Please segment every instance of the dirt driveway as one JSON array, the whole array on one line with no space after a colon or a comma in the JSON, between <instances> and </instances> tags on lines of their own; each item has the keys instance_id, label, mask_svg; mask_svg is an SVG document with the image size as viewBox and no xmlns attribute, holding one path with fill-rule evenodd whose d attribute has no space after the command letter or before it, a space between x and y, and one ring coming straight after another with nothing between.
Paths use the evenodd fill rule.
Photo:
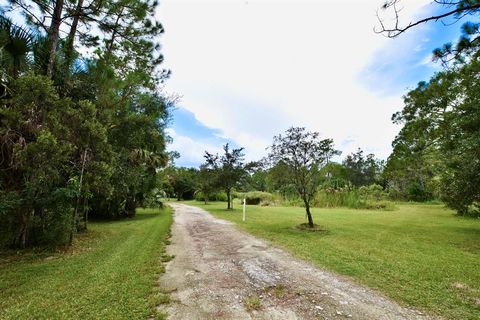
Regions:
<instances>
[{"instance_id":1,"label":"dirt driveway","mask_svg":"<svg viewBox=\"0 0 480 320\"><path fill-rule=\"evenodd\" d=\"M229 222L215 218L202 209L181 204L171 204L175 211L175 221L172 231L172 243L168 248L169 254L175 255L161 279L162 286L172 291L173 302L166 308L170 319L364 319L427 319L428 317L416 311L402 307L368 288L362 287L345 278L317 268L308 263L293 257L288 253L252 236L238 230Z\"/></svg>"}]
</instances>

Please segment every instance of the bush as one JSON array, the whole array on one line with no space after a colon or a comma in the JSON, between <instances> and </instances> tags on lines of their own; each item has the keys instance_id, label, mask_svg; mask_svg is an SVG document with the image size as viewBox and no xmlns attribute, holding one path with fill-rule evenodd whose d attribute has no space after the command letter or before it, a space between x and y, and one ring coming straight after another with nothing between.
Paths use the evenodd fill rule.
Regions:
<instances>
[{"instance_id":1,"label":"bush","mask_svg":"<svg viewBox=\"0 0 480 320\"><path fill-rule=\"evenodd\" d=\"M399 187L395 186L391 186L389 187L388 188L388 197L390 200L397 201L403 201L407 200L407 198L405 194Z\"/></svg>"},{"instance_id":2,"label":"bush","mask_svg":"<svg viewBox=\"0 0 480 320\"><path fill-rule=\"evenodd\" d=\"M372 185L355 189L349 186L335 189L333 188L324 188L319 190L316 195L313 202L313 206L318 207L330 208L337 207L344 207L356 209L383 210L394 210L395 208L393 203L383 200L387 198L387 194L380 185Z\"/></svg>"},{"instance_id":3,"label":"bush","mask_svg":"<svg viewBox=\"0 0 480 320\"><path fill-rule=\"evenodd\" d=\"M409 186L407 191L409 200L421 202L427 201L433 199L433 195L423 186L418 183L415 183Z\"/></svg>"},{"instance_id":4,"label":"bush","mask_svg":"<svg viewBox=\"0 0 480 320\"><path fill-rule=\"evenodd\" d=\"M359 196L364 199L368 199L377 201L384 200L388 198L388 192L384 191L383 187L377 184L373 184L368 186L363 186L358 189Z\"/></svg>"},{"instance_id":5,"label":"bush","mask_svg":"<svg viewBox=\"0 0 480 320\"><path fill-rule=\"evenodd\" d=\"M227 196L225 192L219 192L209 195L208 199L206 200L211 201L217 201L226 202L227 200ZM195 200L200 201L205 201L205 197L203 193L201 192L196 192L195 195Z\"/></svg>"},{"instance_id":6,"label":"bush","mask_svg":"<svg viewBox=\"0 0 480 320\"><path fill-rule=\"evenodd\" d=\"M273 194L266 192L256 191L252 191L254 192L240 193L236 193L236 197L242 200L245 199L247 205L258 205L262 203L262 202L271 204L274 203L275 198Z\"/></svg>"},{"instance_id":7,"label":"bush","mask_svg":"<svg viewBox=\"0 0 480 320\"><path fill-rule=\"evenodd\" d=\"M357 208L361 207L361 203L362 201L356 190L341 189L337 190L333 189L327 189L325 190L320 190L316 195L313 202L313 206L318 207L327 207L325 208L342 207Z\"/></svg>"},{"instance_id":8,"label":"bush","mask_svg":"<svg viewBox=\"0 0 480 320\"><path fill-rule=\"evenodd\" d=\"M163 208L164 204L163 203L163 199L167 198L167 194L164 190L154 189L147 196L144 200L142 204L143 207L148 208Z\"/></svg>"}]
</instances>

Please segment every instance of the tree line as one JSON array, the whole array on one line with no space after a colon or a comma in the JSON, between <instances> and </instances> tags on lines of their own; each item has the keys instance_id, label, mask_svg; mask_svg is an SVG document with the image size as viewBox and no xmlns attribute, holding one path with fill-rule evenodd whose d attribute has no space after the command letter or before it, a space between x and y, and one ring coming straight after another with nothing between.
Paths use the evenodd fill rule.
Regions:
<instances>
[{"instance_id":1,"label":"tree line","mask_svg":"<svg viewBox=\"0 0 480 320\"><path fill-rule=\"evenodd\" d=\"M433 51L433 60L441 61L443 68L427 81L422 81L404 96L404 109L392 115L393 122L404 125L393 142L393 151L388 160L385 170L385 175L392 185L402 190L413 187L421 198L428 197L440 198L449 206L462 215L480 216L480 50L480 23L477 18L480 11L480 0L435 1L439 14L422 18L405 24L401 23L400 0L387 0L382 10L393 11L396 17L393 26L384 24L382 19L380 31L391 37L395 37L421 24L432 22L450 24L462 21L460 38L454 43L447 43Z\"/></svg>"},{"instance_id":2,"label":"tree line","mask_svg":"<svg viewBox=\"0 0 480 320\"><path fill-rule=\"evenodd\" d=\"M86 229L90 217L117 218L134 216L136 208L148 200L157 183L157 171L167 164L168 156L165 146L169 139L165 132L170 116L171 100L159 93L159 86L168 76L169 72L161 69L160 64L163 58L159 50L158 37L164 30L154 16L158 2L147 0L79 0L73 1L11 0L1 10L0 27L0 246L25 247L35 245L55 245L71 243L76 232ZM16 17L15 22L8 17Z\"/></svg>"},{"instance_id":3,"label":"tree line","mask_svg":"<svg viewBox=\"0 0 480 320\"><path fill-rule=\"evenodd\" d=\"M297 200L296 204L304 206L310 227L314 225L310 209L320 188L333 188L337 190L348 185L352 188L366 186L382 182L383 162L375 158L373 154L365 155L361 149L347 156L342 163L331 162L333 157L339 155L340 151L336 150L332 139L321 139L318 133L309 131L302 127L292 127L285 132L274 137L267 157L258 161L245 162L244 148L231 148L227 143L223 148L223 154L213 154L205 152L205 162L198 168L186 168L171 166L162 171L161 185L166 194L179 200L198 199L206 203L210 200L219 200L227 202L227 210L232 208L232 201L234 197L246 197L248 201L249 196L241 193L253 193L252 203L257 204L263 200L273 198L271 194L278 194L285 198L292 197Z\"/></svg>"}]
</instances>

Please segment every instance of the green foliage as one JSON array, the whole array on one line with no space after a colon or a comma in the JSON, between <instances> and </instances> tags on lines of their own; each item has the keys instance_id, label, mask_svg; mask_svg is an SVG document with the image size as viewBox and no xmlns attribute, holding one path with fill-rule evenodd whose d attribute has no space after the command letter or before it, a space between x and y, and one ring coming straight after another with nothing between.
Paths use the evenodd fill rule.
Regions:
<instances>
[{"instance_id":1,"label":"green foliage","mask_svg":"<svg viewBox=\"0 0 480 320\"><path fill-rule=\"evenodd\" d=\"M248 173L249 174L245 175L241 181L241 185L239 186L239 190L248 191L252 190L265 191L269 188L268 182L268 178L269 170L264 169L264 163L261 161L254 162L246 163L245 167Z\"/></svg>"},{"instance_id":2,"label":"green foliage","mask_svg":"<svg viewBox=\"0 0 480 320\"><path fill-rule=\"evenodd\" d=\"M328 163L330 158L340 152L334 149L333 140L329 139L320 140L318 132L308 132L305 128L299 127L292 127L286 131L284 135L275 136L268 157L273 165L284 169L283 174L288 182L294 185L305 206L307 216L310 227L314 226L312 217L310 213L310 205L315 195L318 186L322 178L322 173L321 169Z\"/></svg>"},{"instance_id":3,"label":"green foliage","mask_svg":"<svg viewBox=\"0 0 480 320\"><path fill-rule=\"evenodd\" d=\"M195 193L195 200L199 201L203 201L203 202L207 201L212 201L227 202L227 196L225 192L218 192L210 194L209 195L207 199L201 191Z\"/></svg>"},{"instance_id":4,"label":"green foliage","mask_svg":"<svg viewBox=\"0 0 480 320\"><path fill-rule=\"evenodd\" d=\"M394 142L394 150L388 161L386 171L394 185L406 191L413 200L430 200L434 194L439 193L444 201L461 215L477 211L480 198L479 162L474 160L479 158L480 142L480 85L478 79L480 68L480 52L473 55L467 63L438 73L428 83L423 82L405 96L405 108L394 116L394 121L405 124Z\"/></svg>"},{"instance_id":5,"label":"green foliage","mask_svg":"<svg viewBox=\"0 0 480 320\"><path fill-rule=\"evenodd\" d=\"M358 192L359 196L365 199L378 201L380 200L384 200L388 198L388 192L385 191L382 186L381 186L377 184L371 184L371 185L359 187Z\"/></svg>"},{"instance_id":6,"label":"green foliage","mask_svg":"<svg viewBox=\"0 0 480 320\"><path fill-rule=\"evenodd\" d=\"M76 146L68 140L69 129L64 122L66 114L72 106L69 102L59 98L49 80L44 77L29 74L12 82L13 97L5 102L4 108L0 109L0 118L2 122L0 133L3 146L0 178L2 187L2 195L6 195L7 203L11 204L2 215L10 216L2 227L7 241L0 245L12 244L24 247L30 243L47 244L61 244L65 242L66 236L70 231L69 223L72 209L72 200L75 196L75 191L67 178L71 171L70 160ZM12 197L17 201L11 202Z\"/></svg>"},{"instance_id":7,"label":"green foliage","mask_svg":"<svg viewBox=\"0 0 480 320\"><path fill-rule=\"evenodd\" d=\"M370 185L378 181L383 168L383 162L374 158L376 157L372 154L369 154L366 156L363 155L363 150L359 149L358 148L357 152L351 154L347 156L343 163L345 170L345 177L355 186L363 186Z\"/></svg>"},{"instance_id":8,"label":"green foliage","mask_svg":"<svg viewBox=\"0 0 480 320\"><path fill-rule=\"evenodd\" d=\"M178 201L183 200L191 200L195 197L195 192L197 189L197 178L198 170L191 168L184 168L168 167L166 171L168 181L172 188L172 190Z\"/></svg>"},{"instance_id":9,"label":"green foliage","mask_svg":"<svg viewBox=\"0 0 480 320\"><path fill-rule=\"evenodd\" d=\"M273 202L275 199L274 195L270 193L266 192L258 191L251 191L253 192L241 193L236 193L236 197L243 201L245 198L247 206L248 205L258 205L264 202Z\"/></svg>"},{"instance_id":10,"label":"green foliage","mask_svg":"<svg viewBox=\"0 0 480 320\"><path fill-rule=\"evenodd\" d=\"M391 21L392 25L388 26L383 17L378 17L381 28L377 32L384 33L389 37L393 38L398 36L408 30L429 22L436 22L444 25L450 25L466 19L475 18L471 21L464 22L461 28L461 37L454 43L446 43L440 48L434 49L433 54L435 59L440 59L445 65L453 61L456 63L463 63L468 60L470 55L478 51L480 47L480 24L476 18L480 12L480 4L478 0L434 1L438 8L433 8L432 12L437 13L422 17L418 17L418 20L411 21L406 25L402 25L401 20L401 0L385 0L381 8L390 12L394 19L386 19Z\"/></svg>"},{"instance_id":11,"label":"green foliage","mask_svg":"<svg viewBox=\"0 0 480 320\"><path fill-rule=\"evenodd\" d=\"M206 203L210 200L219 201L218 197L218 192L216 192L218 188L216 177L216 172L204 165L200 167L197 178L197 189L195 193L195 199L197 200L201 199ZM225 201L227 200L225 194Z\"/></svg>"},{"instance_id":12,"label":"green foliage","mask_svg":"<svg viewBox=\"0 0 480 320\"><path fill-rule=\"evenodd\" d=\"M205 152L205 161L204 167L211 170L212 178L215 187L224 191L227 196L227 209L232 209L232 192L234 187L238 185L243 178L247 175L247 172L244 163L244 159L243 148L233 149L230 150L228 143L223 148L224 152L222 155L212 154Z\"/></svg>"},{"instance_id":13,"label":"green foliage","mask_svg":"<svg viewBox=\"0 0 480 320\"><path fill-rule=\"evenodd\" d=\"M25 16L28 22L27 26L17 26L2 15L0 19L0 67L2 91L0 95L0 197L1 205L0 246L61 245L72 241L75 232L86 228L89 216L108 218L131 217L135 215L135 209L157 197L152 193L159 188L157 172L167 164L168 156L164 148L169 139L164 131L169 121L169 112L172 102L160 95L156 87L169 75L158 67L162 59L158 51L157 36L164 30L155 19L156 2L145 0L132 0L116 3L109 1L92 6L83 4L83 0L71 2L55 0L46 8L42 1L30 0L23 2L13 1L5 12L13 11ZM79 45L84 49L94 45L94 52L84 56L75 50Z\"/></svg>"},{"instance_id":14,"label":"green foliage","mask_svg":"<svg viewBox=\"0 0 480 320\"><path fill-rule=\"evenodd\" d=\"M316 195L314 201L313 205L316 207L331 208L339 207L356 208L362 208L365 202L360 197L357 191L346 189L340 188L342 189L331 189L319 190Z\"/></svg>"},{"instance_id":15,"label":"green foliage","mask_svg":"<svg viewBox=\"0 0 480 320\"><path fill-rule=\"evenodd\" d=\"M261 301L258 295L250 295L244 299L244 305L247 311L249 311L260 310L262 306Z\"/></svg>"},{"instance_id":16,"label":"green foliage","mask_svg":"<svg viewBox=\"0 0 480 320\"><path fill-rule=\"evenodd\" d=\"M29 62L29 58L28 54L33 50L33 46L35 42L35 35L29 30L16 25L7 18L0 15L0 63L4 69L4 73L12 78L16 79L23 70L26 69Z\"/></svg>"}]
</instances>

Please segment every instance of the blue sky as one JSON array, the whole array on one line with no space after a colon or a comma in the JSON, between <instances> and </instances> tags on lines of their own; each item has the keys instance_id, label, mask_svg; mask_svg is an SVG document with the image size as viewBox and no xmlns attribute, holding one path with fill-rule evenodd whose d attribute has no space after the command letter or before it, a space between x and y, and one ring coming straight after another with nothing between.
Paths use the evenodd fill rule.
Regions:
<instances>
[{"instance_id":1,"label":"blue sky","mask_svg":"<svg viewBox=\"0 0 480 320\"><path fill-rule=\"evenodd\" d=\"M432 49L459 38L460 23L446 27L440 24L423 25L395 39L388 39L372 32L376 22L375 11L381 4L381 0L293 1L238 1L234 0L212 1L198 1L164 0L161 5L159 17L167 30L162 40L165 64L173 73L164 90L182 96L174 113L174 120L169 132L175 140L169 149L178 150L182 156L176 163L183 166L197 166L203 161L203 151L218 152L226 142L246 148L247 161L262 158L273 136L292 126L304 126L334 140L344 156L359 147L386 160L391 150L391 142L400 128L390 122L391 113L402 109L401 96L420 81L427 79L440 67L430 61ZM404 0L403 20L407 22L415 17L432 13L432 7L424 6L420 0Z\"/></svg>"}]
</instances>

